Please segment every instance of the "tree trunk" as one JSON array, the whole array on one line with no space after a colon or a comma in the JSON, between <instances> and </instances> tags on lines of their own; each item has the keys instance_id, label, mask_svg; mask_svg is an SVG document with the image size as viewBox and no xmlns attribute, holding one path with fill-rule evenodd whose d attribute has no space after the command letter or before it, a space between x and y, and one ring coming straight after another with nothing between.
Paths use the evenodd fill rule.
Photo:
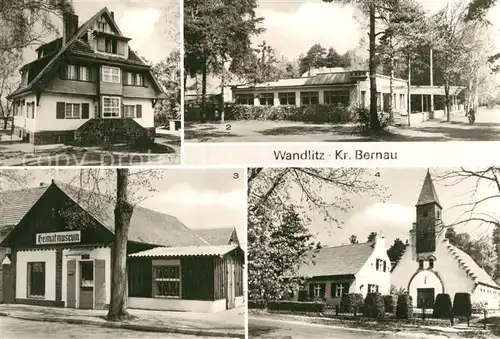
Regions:
<instances>
[{"instance_id":1,"label":"tree trunk","mask_svg":"<svg viewBox=\"0 0 500 339\"><path fill-rule=\"evenodd\" d=\"M390 124L392 125L394 121L394 76L395 72L393 44L392 37L389 37L390 41L389 40L390 48L389 64L390 70L390 97L389 104Z\"/></svg>"},{"instance_id":2,"label":"tree trunk","mask_svg":"<svg viewBox=\"0 0 500 339\"><path fill-rule=\"evenodd\" d=\"M200 115L200 119L202 123L206 122L206 113L205 109L206 104L207 76L207 64L206 60L203 61L202 70L202 92Z\"/></svg>"},{"instance_id":3,"label":"tree trunk","mask_svg":"<svg viewBox=\"0 0 500 339\"><path fill-rule=\"evenodd\" d=\"M450 111L451 109L449 93L449 83L447 79L446 78L444 82L445 92L445 106L446 112L447 122L450 122L451 120L451 113Z\"/></svg>"},{"instance_id":4,"label":"tree trunk","mask_svg":"<svg viewBox=\"0 0 500 339\"><path fill-rule=\"evenodd\" d=\"M375 5L372 1L369 7L369 19L370 23L369 42L369 67L370 89L370 127L371 131L376 131L380 130L380 123L378 117L377 96L376 73L376 43L375 20L376 10Z\"/></svg>"},{"instance_id":5,"label":"tree trunk","mask_svg":"<svg viewBox=\"0 0 500 339\"><path fill-rule=\"evenodd\" d=\"M434 82L433 76L434 78L433 65L433 50L431 46L430 51L430 86L433 86ZM434 118L434 96L432 93L430 96L430 109L432 113L432 118Z\"/></svg>"},{"instance_id":6,"label":"tree trunk","mask_svg":"<svg viewBox=\"0 0 500 339\"><path fill-rule=\"evenodd\" d=\"M220 119L223 124L224 122L224 97L225 79L225 66L223 65L222 73L221 78L221 99L219 104L220 114Z\"/></svg>"},{"instance_id":7,"label":"tree trunk","mask_svg":"<svg viewBox=\"0 0 500 339\"><path fill-rule=\"evenodd\" d=\"M412 125L411 124L411 56L412 55L408 54L408 79L407 98L407 114L408 112L407 118L408 126Z\"/></svg>"},{"instance_id":8,"label":"tree trunk","mask_svg":"<svg viewBox=\"0 0 500 339\"><path fill-rule=\"evenodd\" d=\"M112 249L111 296L110 306L107 319L111 321L120 321L130 317L126 310L127 306L127 271L126 267L128 234L133 207L128 200L128 180L129 170L126 168L117 168L117 190L116 203L114 212L115 218L115 237Z\"/></svg>"}]
</instances>

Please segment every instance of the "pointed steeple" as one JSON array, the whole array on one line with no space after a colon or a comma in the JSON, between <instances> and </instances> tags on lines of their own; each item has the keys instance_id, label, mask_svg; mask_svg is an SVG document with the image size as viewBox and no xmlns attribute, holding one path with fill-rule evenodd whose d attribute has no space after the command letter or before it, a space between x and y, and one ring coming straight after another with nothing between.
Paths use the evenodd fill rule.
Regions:
<instances>
[{"instance_id":1,"label":"pointed steeple","mask_svg":"<svg viewBox=\"0 0 500 339\"><path fill-rule=\"evenodd\" d=\"M425 178L424 181L416 206L425 205L425 204L436 203L441 209L442 207L440 203L431 177L430 171L428 170Z\"/></svg>"}]
</instances>

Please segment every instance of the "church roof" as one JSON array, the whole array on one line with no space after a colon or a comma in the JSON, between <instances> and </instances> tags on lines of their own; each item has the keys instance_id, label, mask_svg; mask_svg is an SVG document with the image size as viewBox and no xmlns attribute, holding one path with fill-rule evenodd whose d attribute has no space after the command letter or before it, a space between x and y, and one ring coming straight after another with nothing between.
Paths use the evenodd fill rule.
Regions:
<instances>
[{"instance_id":1,"label":"church roof","mask_svg":"<svg viewBox=\"0 0 500 339\"><path fill-rule=\"evenodd\" d=\"M298 272L300 276L310 277L321 276L354 275L358 273L370 257L374 250L374 242L366 242L368 243L346 245L333 247L324 247L320 249L313 250L308 256L307 262L300 266Z\"/></svg>"},{"instance_id":2,"label":"church roof","mask_svg":"<svg viewBox=\"0 0 500 339\"><path fill-rule=\"evenodd\" d=\"M500 290L500 287L471 257L467 254L458 248L452 245L448 241L447 246L449 251L459 263L460 265L465 271L476 283L480 283Z\"/></svg>"},{"instance_id":3,"label":"church roof","mask_svg":"<svg viewBox=\"0 0 500 339\"><path fill-rule=\"evenodd\" d=\"M418 200L416 206L423 205L431 203L435 203L441 207L443 206L440 203L433 183L432 178L429 171L427 171L426 177L425 177Z\"/></svg>"}]
</instances>

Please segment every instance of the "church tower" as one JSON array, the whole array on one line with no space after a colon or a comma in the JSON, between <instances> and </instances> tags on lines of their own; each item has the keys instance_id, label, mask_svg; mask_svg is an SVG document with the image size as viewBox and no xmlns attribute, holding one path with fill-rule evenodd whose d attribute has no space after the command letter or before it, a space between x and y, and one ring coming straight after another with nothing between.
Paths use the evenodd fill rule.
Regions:
<instances>
[{"instance_id":1,"label":"church tower","mask_svg":"<svg viewBox=\"0 0 500 339\"><path fill-rule=\"evenodd\" d=\"M436 242L437 238L436 234L438 226L441 224L441 217L442 207L437 196L429 170L427 172L418 200L416 206L416 225L415 229L416 233L416 254L434 252L436 248Z\"/></svg>"}]
</instances>

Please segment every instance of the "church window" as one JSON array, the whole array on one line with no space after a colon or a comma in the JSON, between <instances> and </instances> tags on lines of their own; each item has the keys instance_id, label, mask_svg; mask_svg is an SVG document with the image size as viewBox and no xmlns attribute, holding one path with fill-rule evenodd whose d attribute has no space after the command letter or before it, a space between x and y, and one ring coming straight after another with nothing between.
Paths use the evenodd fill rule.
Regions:
<instances>
[{"instance_id":1,"label":"church window","mask_svg":"<svg viewBox=\"0 0 500 339\"><path fill-rule=\"evenodd\" d=\"M434 267L434 259L429 259L429 269L433 269Z\"/></svg>"},{"instance_id":2,"label":"church window","mask_svg":"<svg viewBox=\"0 0 500 339\"><path fill-rule=\"evenodd\" d=\"M420 259L419 262L419 269L423 269L424 267L424 260Z\"/></svg>"},{"instance_id":3,"label":"church window","mask_svg":"<svg viewBox=\"0 0 500 339\"><path fill-rule=\"evenodd\" d=\"M437 219L440 220L441 218L441 211L438 210L437 213Z\"/></svg>"}]
</instances>

